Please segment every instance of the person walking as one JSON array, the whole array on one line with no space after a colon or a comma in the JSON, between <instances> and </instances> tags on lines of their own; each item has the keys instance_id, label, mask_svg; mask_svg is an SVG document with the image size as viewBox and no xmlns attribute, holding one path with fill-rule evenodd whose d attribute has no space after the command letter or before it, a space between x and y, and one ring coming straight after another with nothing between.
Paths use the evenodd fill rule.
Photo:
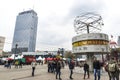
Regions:
<instances>
[{"instance_id":1,"label":"person walking","mask_svg":"<svg viewBox=\"0 0 120 80\"><path fill-rule=\"evenodd\" d=\"M94 80L97 80L98 77L98 80L100 80L101 72L100 74L101 68L101 64L99 60L96 59L98 58L95 58L93 64L94 76Z\"/></svg>"},{"instance_id":2,"label":"person walking","mask_svg":"<svg viewBox=\"0 0 120 80\"><path fill-rule=\"evenodd\" d=\"M70 60L69 64L70 74L69 78L72 79L74 78L72 78L73 72L73 71L75 64L73 60Z\"/></svg>"},{"instance_id":3,"label":"person walking","mask_svg":"<svg viewBox=\"0 0 120 80\"><path fill-rule=\"evenodd\" d=\"M37 64L35 59L34 58L31 64L32 68L32 76L34 76L35 69L37 65Z\"/></svg>"},{"instance_id":4,"label":"person walking","mask_svg":"<svg viewBox=\"0 0 120 80\"><path fill-rule=\"evenodd\" d=\"M108 73L109 79L110 80L111 80L110 71L109 73L108 66L108 61L104 67L105 71Z\"/></svg>"},{"instance_id":5,"label":"person walking","mask_svg":"<svg viewBox=\"0 0 120 80\"><path fill-rule=\"evenodd\" d=\"M89 66L85 60L85 62L83 67L84 71L84 78L83 78L84 80L86 76L86 72L88 76L88 80L90 76L89 75Z\"/></svg>"},{"instance_id":6,"label":"person walking","mask_svg":"<svg viewBox=\"0 0 120 80\"><path fill-rule=\"evenodd\" d=\"M117 62L114 58L113 58L112 57L108 65L109 75L110 73L111 80L119 80L119 68Z\"/></svg>"},{"instance_id":7,"label":"person walking","mask_svg":"<svg viewBox=\"0 0 120 80\"><path fill-rule=\"evenodd\" d=\"M59 74L59 80L63 80L61 78L61 63L62 62L58 61L56 63L56 79L58 79L57 75L58 76Z\"/></svg>"}]
</instances>

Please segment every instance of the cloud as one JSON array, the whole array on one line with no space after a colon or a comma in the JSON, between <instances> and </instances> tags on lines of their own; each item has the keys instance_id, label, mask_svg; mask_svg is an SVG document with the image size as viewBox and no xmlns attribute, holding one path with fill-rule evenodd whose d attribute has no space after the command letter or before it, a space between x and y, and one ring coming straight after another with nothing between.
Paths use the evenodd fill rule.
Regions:
<instances>
[{"instance_id":1,"label":"cloud","mask_svg":"<svg viewBox=\"0 0 120 80\"><path fill-rule=\"evenodd\" d=\"M77 0L76 0L73 5L72 7L71 5L71 9L69 13L69 16L73 16L74 17L78 16L82 13L90 12L94 12L97 13L95 12L100 13L105 7L103 0L79 0L81 1Z\"/></svg>"},{"instance_id":2,"label":"cloud","mask_svg":"<svg viewBox=\"0 0 120 80\"><path fill-rule=\"evenodd\" d=\"M63 12L62 16L60 13L54 12L54 11L45 17L41 19L42 18L40 18L38 33L39 34L37 38L37 43L41 44L39 45L37 45L37 49L39 49L44 46L45 49L49 49L45 47L49 47L47 46L52 47L53 47L57 48L62 46L63 47L69 48L71 51L72 47L72 37L76 35L74 29L74 21L75 17L79 15L84 12L93 12L91 11L95 12L99 12L102 11L104 6L103 1L99 0L97 1L91 0L93 1L86 0L88 1L81 0L78 0L74 1L72 5L68 8L66 12L67 12L67 14L65 13L64 15L64 11L66 10L61 11L62 10L58 8L60 10L59 12Z\"/></svg>"},{"instance_id":3,"label":"cloud","mask_svg":"<svg viewBox=\"0 0 120 80\"><path fill-rule=\"evenodd\" d=\"M72 49L72 44L71 46L72 41L71 43L72 39L74 30L73 29L73 23L72 26L70 21L70 25L69 23L68 25L69 21L66 25L63 21L64 18L63 17L59 20L54 20L56 19L60 19L56 17L58 16L55 17L53 18L49 17L51 18L48 17L47 20L43 21L40 22L38 27L39 29L38 28L37 39L37 43L39 43L39 45L37 45L37 49L39 49L41 47L43 48L43 45L45 48L45 46L50 48L55 47L53 48L58 49L60 47L65 47L67 48L69 44L69 49ZM41 46L39 46L40 44Z\"/></svg>"},{"instance_id":4,"label":"cloud","mask_svg":"<svg viewBox=\"0 0 120 80\"><path fill-rule=\"evenodd\" d=\"M6 0L2 0L1 2L0 0L0 8L1 12L0 19L0 36L5 36L6 38L6 42L7 42L11 43L12 41L14 32L16 17L19 14L17 13L24 11L22 10L27 10L30 8L34 9L37 12L38 16L38 25L37 36L36 49L44 50L48 49L50 50L54 48L55 49L59 48L60 47L64 47L71 50L72 48L72 37L76 35L75 31L74 30L74 21L75 17L81 15L81 13L90 12L94 12L101 15L103 19L104 25L102 31L103 33L117 35L115 36L119 35L119 22L120 18L119 13L120 15L119 5L120 1L118 0L117 1L111 0L16 0L9 0L11 1ZM11 45L6 44L5 46L5 50L9 50L11 49Z\"/></svg>"},{"instance_id":5,"label":"cloud","mask_svg":"<svg viewBox=\"0 0 120 80\"><path fill-rule=\"evenodd\" d=\"M118 8L120 1L118 0L116 1L112 0L108 1L110 0L105 0L104 2L106 6L106 10L105 8L103 15L102 13L103 17L104 24L103 28L103 32L104 32L110 36L111 35L115 36L114 37L114 39L116 42L119 35L119 29L120 23L119 25L120 18L120 14L119 16L120 12L119 7Z\"/></svg>"}]
</instances>

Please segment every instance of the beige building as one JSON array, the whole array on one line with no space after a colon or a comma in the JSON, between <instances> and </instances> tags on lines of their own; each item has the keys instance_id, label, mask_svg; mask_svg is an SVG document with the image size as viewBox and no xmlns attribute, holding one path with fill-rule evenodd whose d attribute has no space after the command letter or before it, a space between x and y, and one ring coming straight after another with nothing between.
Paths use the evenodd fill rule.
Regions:
<instances>
[{"instance_id":1,"label":"beige building","mask_svg":"<svg viewBox=\"0 0 120 80\"><path fill-rule=\"evenodd\" d=\"M0 56L2 56L2 54L4 46L5 41L5 37L0 36Z\"/></svg>"}]
</instances>

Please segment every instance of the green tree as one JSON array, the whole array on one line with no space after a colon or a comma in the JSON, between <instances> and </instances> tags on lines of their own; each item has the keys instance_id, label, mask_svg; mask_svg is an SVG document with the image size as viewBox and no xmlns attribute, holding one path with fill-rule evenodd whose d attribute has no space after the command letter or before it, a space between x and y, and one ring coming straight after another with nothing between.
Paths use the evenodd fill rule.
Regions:
<instances>
[{"instance_id":1,"label":"green tree","mask_svg":"<svg viewBox=\"0 0 120 80\"><path fill-rule=\"evenodd\" d=\"M75 56L71 51L67 51L66 53L65 51L65 58L75 58Z\"/></svg>"}]
</instances>

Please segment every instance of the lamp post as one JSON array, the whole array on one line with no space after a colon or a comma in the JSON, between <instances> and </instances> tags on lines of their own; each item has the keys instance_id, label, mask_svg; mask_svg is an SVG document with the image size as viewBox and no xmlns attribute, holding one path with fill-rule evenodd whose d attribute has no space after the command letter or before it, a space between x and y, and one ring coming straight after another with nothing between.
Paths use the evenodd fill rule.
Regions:
<instances>
[{"instance_id":1,"label":"lamp post","mask_svg":"<svg viewBox=\"0 0 120 80\"><path fill-rule=\"evenodd\" d=\"M18 44L16 44L15 47L14 59L14 63L15 61L15 56L17 52L17 48Z\"/></svg>"},{"instance_id":2,"label":"lamp post","mask_svg":"<svg viewBox=\"0 0 120 80\"><path fill-rule=\"evenodd\" d=\"M61 55L63 59L64 49L64 48L58 48L58 51Z\"/></svg>"}]
</instances>

